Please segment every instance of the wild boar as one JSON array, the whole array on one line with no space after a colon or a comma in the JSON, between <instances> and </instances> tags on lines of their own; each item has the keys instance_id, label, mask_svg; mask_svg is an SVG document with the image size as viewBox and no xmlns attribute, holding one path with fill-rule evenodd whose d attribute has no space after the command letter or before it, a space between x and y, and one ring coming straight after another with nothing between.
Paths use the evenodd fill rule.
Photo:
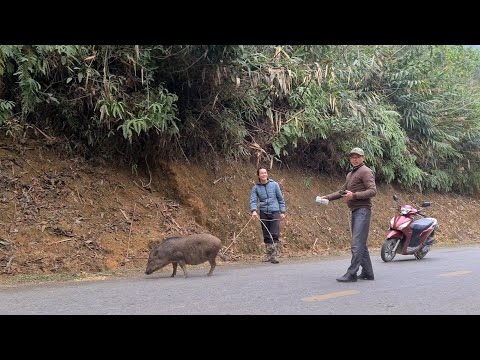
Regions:
<instances>
[{"instance_id":1,"label":"wild boar","mask_svg":"<svg viewBox=\"0 0 480 360\"><path fill-rule=\"evenodd\" d=\"M177 264L181 267L184 273L186 279L188 276L186 265L195 265L203 263L207 261L210 263L210 270L207 275L211 276L216 265L216 256L218 255L224 260L224 256L218 252L222 246L221 240L213 235L202 233L204 234L196 234L185 236L169 236L151 250L146 269L145 274L148 275L158 270L171 263L173 267L172 277L176 276Z\"/></svg>"}]
</instances>

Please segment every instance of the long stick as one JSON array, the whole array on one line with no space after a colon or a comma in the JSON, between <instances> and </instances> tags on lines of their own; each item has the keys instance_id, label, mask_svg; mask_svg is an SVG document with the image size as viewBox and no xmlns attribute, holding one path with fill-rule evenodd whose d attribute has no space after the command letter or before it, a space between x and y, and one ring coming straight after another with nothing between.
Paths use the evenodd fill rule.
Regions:
<instances>
[{"instance_id":1,"label":"long stick","mask_svg":"<svg viewBox=\"0 0 480 360\"><path fill-rule=\"evenodd\" d=\"M131 221L130 226L129 235L127 245L126 260L128 260L129 248L130 241L131 237L132 229L134 218L136 208L136 204L135 202Z\"/></svg>"},{"instance_id":2,"label":"long stick","mask_svg":"<svg viewBox=\"0 0 480 360\"><path fill-rule=\"evenodd\" d=\"M252 219L254 217L250 217L250 218L243 228L241 230L237 236L234 235L234 237L232 241L228 247L224 250L223 254L227 253L226 252L231 246L235 241L236 239L243 231Z\"/></svg>"},{"instance_id":3,"label":"long stick","mask_svg":"<svg viewBox=\"0 0 480 360\"><path fill-rule=\"evenodd\" d=\"M72 237L70 238L69 238L53 242L47 243L47 245L51 245L60 243L68 241L75 240L75 239L76 238Z\"/></svg>"}]
</instances>

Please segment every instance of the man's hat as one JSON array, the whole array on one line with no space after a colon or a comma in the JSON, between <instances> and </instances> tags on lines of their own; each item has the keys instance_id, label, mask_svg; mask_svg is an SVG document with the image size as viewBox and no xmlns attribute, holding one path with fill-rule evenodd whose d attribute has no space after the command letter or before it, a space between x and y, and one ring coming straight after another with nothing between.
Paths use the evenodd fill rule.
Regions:
<instances>
[{"instance_id":1,"label":"man's hat","mask_svg":"<svg viewBox=\"0 0 480 360\"><path fill-rule=\"evenodd\" d=\"M350 156L352 154L357 154L363 156L364 156L364 152L361 148L357 147L353 148L350 152Z\"/></svg>"}]
</instances>

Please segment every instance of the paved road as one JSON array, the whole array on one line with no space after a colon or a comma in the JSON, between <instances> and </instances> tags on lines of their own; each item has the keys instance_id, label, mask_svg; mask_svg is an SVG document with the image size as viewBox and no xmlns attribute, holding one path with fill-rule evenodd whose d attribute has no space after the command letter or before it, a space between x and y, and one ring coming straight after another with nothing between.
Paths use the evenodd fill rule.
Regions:
<instances>
[{"instance_id":1,"label":"paved road","mask_svg":"<svg viewBox=\"0 0 480 360\"><path fill-rule=\"evenodd\" d=\"M180 267L176 278L170 278L171 267L148 276L142 274L128 279L114 279L102 281L57 283L33 286L0 287L0 314L219 314L436 314L480 314L480 261L480 246L445 248L434 247L422 261L414 260L413 256L397 255L393 262L384 263L376 251L372 258L376 281L359 280L355 283L337 283L334 278L344 273L350 261L350 257L334 257L326 259L284 260L278 265L263 263L243 265L227 263L217 266L212 277L206 277L208 266L189 266L190 278L184 279Z\"/></svg>"}]
</instances>

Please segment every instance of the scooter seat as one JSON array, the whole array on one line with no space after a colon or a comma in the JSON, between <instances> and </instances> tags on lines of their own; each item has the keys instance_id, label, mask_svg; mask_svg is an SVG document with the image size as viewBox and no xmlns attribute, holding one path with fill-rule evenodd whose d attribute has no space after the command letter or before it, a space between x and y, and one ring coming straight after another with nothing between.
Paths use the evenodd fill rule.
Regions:
<instances>
[{"instance_id":1,"label":"scooter seat","mask_svg":"<svg viewBox=\"0 0 480 360\"><path fill-rule=\"evenodd\" d=\"M417 231L426 229L431 226L434 222L435 221L429 218L425 218L423 219L419 219L413 222L411 226L411 228L413 231L417 230Z\"/></svg>"}]
</instances>

